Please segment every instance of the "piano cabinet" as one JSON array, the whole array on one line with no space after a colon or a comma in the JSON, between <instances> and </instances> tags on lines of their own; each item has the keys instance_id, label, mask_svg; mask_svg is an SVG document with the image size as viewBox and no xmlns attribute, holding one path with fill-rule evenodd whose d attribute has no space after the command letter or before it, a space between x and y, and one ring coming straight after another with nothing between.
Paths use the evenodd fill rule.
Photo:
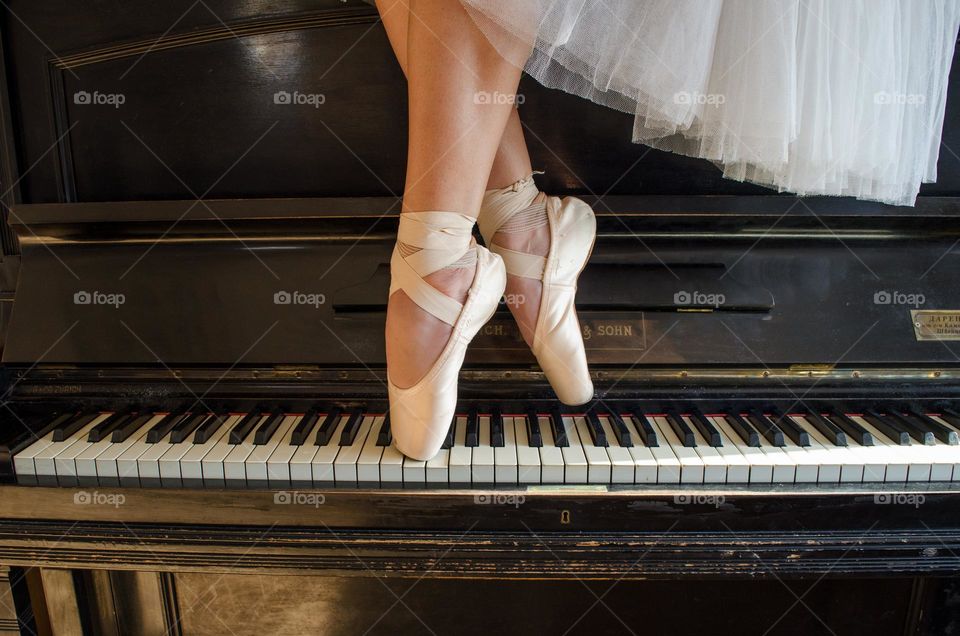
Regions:
<instances>
[{"instance_id":1,"label":"piano cabinet","mask_svg":"<svg viewBox=\"0 0 960 636\"><path fill-rule=\"evenodd\" d=\"M96 489L97 505L70 505L90 489L0 485L0 499L8 508L0 527L0 562L11 575L18 612L27 628L59 634L234 634L476 633L530 631L547 633L600 633L943 634L956 624L960 582L956 577L960 533L950 529L953 497L927 484L922 523L904 507L877 506L865 489L790 489L777 493L727 489L722 506L709 503L709 490L615 488L549 493L491 490L482 494L505 505L477 503L478 491L303 490L322 503L316 506L279 505L276 490ZM686 497L702 504L676 503Z\"/></svg>"}]
</instances>

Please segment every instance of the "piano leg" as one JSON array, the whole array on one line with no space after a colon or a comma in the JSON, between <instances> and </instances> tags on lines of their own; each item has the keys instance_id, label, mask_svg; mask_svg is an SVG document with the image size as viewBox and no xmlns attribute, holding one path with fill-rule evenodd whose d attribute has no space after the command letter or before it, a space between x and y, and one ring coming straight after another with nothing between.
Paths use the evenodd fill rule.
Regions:
<instances>
[{"instance_id":1,"label":"piano leg","mask_svg":"<svg viewBox=\"0 0 960 636\"><path fill-rule=\"evenodd\" d=\"M52 632L58 635L79 635L83 634L80 609L72 570L41 568L40 573L42 584L46 613Z\"/></svg>"},{"instance_id":2,"label":"piano leg","mask_svg":"<svg viewBox=\"0 0 960 636\"><path fill-rule=\"evenodd\" d=\"M18 623L17 613L15 605L9 567L0 564L0 636L16 636L20 634Z\"/></svg>"}]
</instances>

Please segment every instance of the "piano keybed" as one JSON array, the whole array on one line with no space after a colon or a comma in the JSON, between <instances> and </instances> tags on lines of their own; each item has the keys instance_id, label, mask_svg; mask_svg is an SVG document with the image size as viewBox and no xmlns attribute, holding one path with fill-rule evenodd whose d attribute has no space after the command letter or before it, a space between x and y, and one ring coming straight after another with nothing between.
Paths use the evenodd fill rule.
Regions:
<instances>
[{"instance_id":1,"label":"piano keybed","mask_svg":"<svg viewBox=\"0 0 960 636\"><path fill-rule=\"evenodd\" d=\"M694 406L650 410L637 402L612 409L598 405L581 414L530 406L522 409L474 408L455 416L441 452L428 462L406 459L391 443L389 417L381 411L354 407L318 406L300 414L261 408L246 412L124 410L107 412L79 411L35 418L33 431L9 446L16 483L37 485L202 488L391 488L519 486L541 484L807 484L939 482L960 481L960 413L948 406L895 408L822 409L788 413L754 407L707 413Z\"/></svg>"}]
</instances>

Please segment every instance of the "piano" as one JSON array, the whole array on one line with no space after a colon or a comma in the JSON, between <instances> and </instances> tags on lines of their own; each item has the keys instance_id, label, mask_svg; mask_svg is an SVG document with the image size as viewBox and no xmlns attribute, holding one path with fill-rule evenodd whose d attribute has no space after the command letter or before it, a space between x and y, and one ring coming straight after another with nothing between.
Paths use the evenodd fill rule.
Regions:
<instances>
[{"instance_id":1,"label":"piano","mask_svg":"<svg viewBox=\"0 0 960 636\"><path fill-rule=\"evenodd\" d=\"M960 511L960 293L957 272L960 207L952 198L923 198L916 210L787 197L611 197L596 201L600 237L577 294L597 391L594 401L573 409L557 403L503 307L473 343L462 376L460 404L441 453L425 463L404 458L391 444L382 337L390 251L397 220L380 198L266 199L17 205L11 218L21 246L21 267L3 351L3 410L0 414L0 562L24 579L18 603L58 633L168 633L360 631L486 629L504 619L555 630L721 629L734 621L748 631L877 633L935 633L953 621ZM690 593L710 611L678 616L676 595ZM443 611L448 594L478 602L460 612ZM657 612L629 600L635 593L673 608ZM843 608L881 600L885 610L852 614Z\"/></svg>"},{"instance_id":2,"label":"piano","mask_svg":"<svg viewBox=\"0 0 960 636\"><path fill-rule=\"evenodd\" d=\"M470 346L447 445L431 462L409 462L391 446L382 335L389 266L404 178L406 85L372 6L361 0L126 2L8 0L0 30L0 634L112 635L557 633L566 634L952 634L960 622L960 267L960 133L955 106L948 106L937 178L911 210L847 200L800 199L724 179L712 165L629 143L632 118L522 79L522 118L539 184L551 194L582 196L598 213L600 236L576 298L596 389L595 400L574 409L558 405L504 306ZM948 104L960 104L960 79L953 78Z\"/></svg>"}]
</instances>

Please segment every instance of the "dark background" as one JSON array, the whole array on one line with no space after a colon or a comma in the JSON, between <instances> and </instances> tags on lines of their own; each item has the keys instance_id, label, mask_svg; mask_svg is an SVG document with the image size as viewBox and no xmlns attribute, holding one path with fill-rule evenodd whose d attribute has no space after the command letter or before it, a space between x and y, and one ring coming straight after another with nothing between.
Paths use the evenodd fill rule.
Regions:
<instances>
[{"instance_id":1,"label":"dark background","mask_svg":"<svg viewBox=\"0 0 960 636\"><path fill-rule=\"evenodd\" d=\"M2 13L3 63L7 89L2 109L2 203L16 203L253 197L301 197L397 195L402 189L405 154L405 83L372 7L358 0L206 0L150 3L115 0L13 0ZM711 163L653 150L630 142L632 117L557 91L547 90L526 77L520 88L526 100L521 110L536 168L547 170L545 186L556 194L768 194L770 190L725 180ZM960 189L960 159L950 148L960 148L957 104L960 81L951 83L938 183L923 187L925 195L955 195ZM324 95L321 106L273 103L276 91ZM121 105L75 103L79 92L123 95ZM4 253L15 254L18 247L4 226Z\"/></svg>"}]
</instances>

